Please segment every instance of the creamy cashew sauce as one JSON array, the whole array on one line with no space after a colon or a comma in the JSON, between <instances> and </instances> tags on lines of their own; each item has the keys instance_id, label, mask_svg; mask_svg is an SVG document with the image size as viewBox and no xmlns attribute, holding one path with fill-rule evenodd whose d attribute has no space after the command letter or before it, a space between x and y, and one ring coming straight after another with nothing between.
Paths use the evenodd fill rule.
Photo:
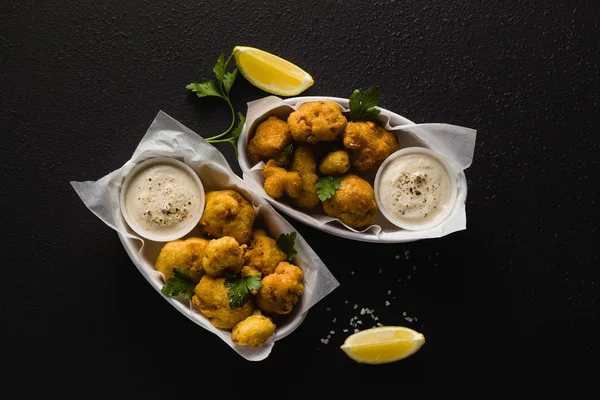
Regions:
<instances>
[{"instance_id":1,"label":"creamy cashew sauce","mask_svg":"<svg viewBox=\"0 0 600 400\"><path fill-rule=\"evenodd\" d=\"M450 177L447 170L440 162L426 154L416 153L404 155L389 163L382 172L379 181L379 195L382 205L389 214L400 222L412 225L426 224L436 219L450 205L451 185Z\"/></svg>"},{"instance_id":2,"label":"creamy cashew sauce","mask_svg":"<svg viewBox=\"0 0 600 400\"><path fill-rule=\"evenodd\" d=\"M201 199L201 190L196 182L188 172L181 168L168 164L156 164L144 169L136 173L129 183L125 196L125 206L130 219L145 231L165 235L174 234L195 221L190 220L200 215Z\"/></svg>"}]
</instances>

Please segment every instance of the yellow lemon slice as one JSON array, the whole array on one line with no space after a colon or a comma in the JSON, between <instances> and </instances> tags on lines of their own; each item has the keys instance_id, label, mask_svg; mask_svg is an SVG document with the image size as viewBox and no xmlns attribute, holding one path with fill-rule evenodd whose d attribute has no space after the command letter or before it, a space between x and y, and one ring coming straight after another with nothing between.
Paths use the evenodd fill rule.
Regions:
<instances>
[{"instance_id":1,"label":"yellow lemon slice","mask_svg":"<svg viewBox=\"0 0 600 400\"><path fill-rule=\"evenodd\" d=\"M380 364L394 362L409 357L420 349L425 342L424 336L420 333L409 328L398 326L382 326L361 331L350 335L345 341L341 348L348 356L359 363L374 364Z\"/></svg>"},{"instance_id":2,"label":"yellow lemon slice","mask_svg":"<svg viewBox=\"0 0 600 400\"><path fill-rule=\"evenodd\" d=\"M286 60L262 50L255 48L243 46L236 46L234 49L234 57L238 68L241 74L251 83L255 86L269 93L284 96L293 96L302 92L313 85L314 81L310 74L294 64Z\"/></svg>"}]
</instances>

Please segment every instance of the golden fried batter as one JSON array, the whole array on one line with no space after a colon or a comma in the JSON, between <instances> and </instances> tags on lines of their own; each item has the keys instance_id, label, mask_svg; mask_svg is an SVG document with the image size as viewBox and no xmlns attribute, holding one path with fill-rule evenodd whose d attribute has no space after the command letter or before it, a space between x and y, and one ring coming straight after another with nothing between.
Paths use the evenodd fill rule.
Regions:
<instances>
[{"instance_id":1,"label":"golden fried batter","mask_svg":"<svg viewBox=\"0 0 600 400\"><path fill-rule=\"evenodd\" d=\"M378 209L374 195L374 191L371 185L365 180L353 174L347 174L342 177L340 188L328 199L322 202L324 211L329 216L337 218L349 226L355 228L361 228L375 223L377 213Z\"/></svg>"},{"instance_id":2,"label":"golden fried batter","mask_svg":"<svg viewBox=\"0 0 600 400\"><path fill-rule=\"evenodd\" d=\"M333 141L342 133L347 123L346 117L341 113L341 108L337 103L330 101L315 101L305 103L289 115L287 120L293 139L299 142L314 144L323 141Z\"/></svg>"},{"instance_id":3,"label":"golden fried batter","mask_svg":"<svg viewBox=\"0 0 600 400\"><path fill-rule=\"evenodd\" d=\"M304 287L302 283L303 273L300 268L287 262L280 262L274 273L267 276L262 279L262 284L256 296L257 307L265 313L274 314L288 314L298 301L299 297L304 291Z\"/></svg>"},{"instance_id":4,"label":"golden fried batter","mask_svg":"<svg viewBox=\"0 0 600 400\"><path fill-rule=\"evenodd\" d=\"M271 275L279 263L287 259L287 254L277 247L276 240L268 236L264 230L257 230L253 233L249 248L245 254L245 265L256 269L260 272L261 276Z\"/></svg>"},{"instance_id":5,"label":"golden fried batter","mask_svg":"<svg viewBox=\"0 0 600 400\"><path fill-rule=\"evenodd\" d=\"M233 342L239 345L247 345L252 347L256 347L266 342L275 332L276 326L269 317L263 316L260 310L256 310L253 314L233 327L232 332L232 338Z\"/></svg>"},{"instance_id":6,"label":"golden fried batter","mask_svg":"<svg viewBox=\"0 0 600 400\"><path fill-rule=\"evenodd\" d=\"M204 270L202 266L202 261L208 241L204 239L195 237L191 237L184 240L179 239L167 242L161 249L155 263L155 269L163 273L166 279L174 276L173 271L174 268L189 270L193 282L198 283L204 274Z\"/></svg>"},{"instance_id":7,"label":"golden fried batter","mask_svg":"<svg viewBox=\"0 0 600 400\"><path fill-rule=\"evenodd\" d=\"M270 196L275 199L281 198L286 194L290 197L294 198L299 196L302 190L302 181L299 173L286 171L284 168L278 167L274 160L269 160L264 167L261 173L265 178L264 187L266 193Z\"/></svg>"},{"instance_id":8,"label":"golden fried batter","mask_svg":"<svg viewBox=\"0 0 600 400\"><path fill-rule=\"evenodd\" d=\"M192 298L192 305L204 314L215 327L223 329L231 329L238 323L242 321L252 314L254 310L253 298L249 297L247 301L240 307L236 308L230 308L229 301L227 294L228 288L224 286L225 277L215 278L211 278L206 274L195 288L195 294Z\"/></svg>"},{"instance_id":9,"label":"golden fried batter","mask_svg":"<svg viewBox=\"0 0 600 400\"><path fill-rule=\"evenodd\" d=\"M349 122L346 127L342 135L344 146L349 150L353 166L358 171L367 171L378 167L389 155L398 150L399 146L398 141L395 135L377 124L369 121L370 122Z\"/></svg>"},{"instance_id":10,"label":"golden fried batter","mask_svg":"<svg viewBox=\"0 0 600 400\"><path fill-rule=\"evenodd\" d=\"M233 190L208 191L205 201L205 208L199 224L204 233L210 237L219 238L225 236L230 236L234 238L241 244L248 243L251 237L255 216L254 210L251 204L239 193Z\"/></svg>"},{"instance_id":11,"label":"golden fried batter","mask_svg":"<svg viewBox=\"0 0 600 400\"><path fill-rule=\"evenodd\" d=\"M319 177L314 173L305 173L301 175L302 181L302 191L300 195L296 198L292 199L292 203L297 207L304 209L310 209L315 207L320 204L320 200L318 196L317 189L315 183Z\"/></svg>"},{"instance_id":12,"label":"golden fried batter","mask_svg":"<svg viewBox=\"0 0 600 400\"><path fill-rule=\"evenodd\" d=\"M312 146L297 145L294 150L291 163L290 162L289 170L299 172L300 174L311 173L316 173L317 167L315 157Z\"/></svg>"},{"instance_id":13,"label":"golden fried batter","mask_svg":"<svg viewBox=\"0 0 600 400\"><path fill-rule=\"evenodd\" d=\"M230 271L236 274L243 268L244 254L247 247L245 244L240 246L238 242L233 237L225 236L221 238L210 240L205 250L205 255L202 260L202 265L206 274L212 277L222 276L225 271Z\"/></svg>"},{"instance_id":14,"label":"golden fried batter","mask_svg":"<svg viewBox=\"0 0 600 400\"><path fill-rule=\"evenodd\" d=\"M319 165L319 172L324 175L331 175L336 176L341 175L345 173L349 170L350 166L350 159L349 155L346 151L342 150L338 150L329 153L322 159Z\"/></svg>"},{"instance_id":15,"label":"golden fried batter","mask_svg":"<svg viewBox=\"0 0 600 400\"><path fill-rule=\"evenodd\" d=\"M250 157L256 161L272 159L278 160L282 160L282 155L283 151L292 141L292 137L287 122L275 116L271 116L257 126L253 137L249 142L247 147ZM278 162L279 166L282 163Z\"/></svg>"}]
</instances>

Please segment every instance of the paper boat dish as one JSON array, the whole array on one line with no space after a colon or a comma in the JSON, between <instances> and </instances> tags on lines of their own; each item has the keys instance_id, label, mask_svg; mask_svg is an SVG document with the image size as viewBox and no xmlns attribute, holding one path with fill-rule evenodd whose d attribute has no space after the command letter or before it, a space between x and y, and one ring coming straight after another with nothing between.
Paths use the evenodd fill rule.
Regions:
<instances>
[{"instance_id":1,"label":"paper boat dish","mask_svg":"<svg viewBox=\"0 0 600 400\"><path fill-rule=\"evenodd\" d=\"M395 133L399 141L400 149L410 147L423 147L438 151L450 159L457 172L455 177L457 186L456 206L445 222L435 227L421 231L413 231L402 229L388 221L379 210L376 224L361 230L354 229L344 224L338 219L329 217L321 212L308 213L293 207L284 200L274 199L267 195L263 188L264 180L260 172L265 162L256 162L250 158L247 149L248 143L257 125L269 116L274 115L286 120L288 115L303 103L313 101L334 101L342 107L344 114L348 115L349 100L343 98L314 96L283 99L273 96L249 103L246 121L238 141L238 159L245 181L254 192L260 194L276 208L292 218L312 227L336 236L359 241L382 243L396 243L409 242L421 239L439 237L466 228L465 203L467 192L467 181L463 170L471 164L475 139L475 130L446 124L416 124L405 117L380 107L379 121L385 128ZM368 175L359 174L373 185L375 172Z\"/></svg>"},{"instance_id":2,"label":"paper boat dish","mask_svg":"<svg viewBox=\"0 0 600 400\"><path fill-rule=\"evenodd\" d=\"M123 181L136 164L154 157L172 157L184 162L198 174L206 191L232 189L237 191L250 201L254 208L256 216L255 228L259 225L273 237L294 231L294 227L266 201L249 190L243 180L236 176L221 153L199 136L164 113L160 112L139 145L131 159L119 169L95 182L71 182L72 186L89 209L109 226L116 230L126 252L141 274L159 294L173 307L190 320L218 336L246 360L259 361L265 359L270 353L275 342L289 335L301 324L310 308L337 287L339 284L321 260L298 232L295 243L297 254L293 261L302 269L304 275L303 282L305 290L290 314L285 315L278 319L275 333L267 342L255 348L235 344L231 338L231 331L215 328L206 317L191 305L191 301L182 296L170 297L160 292L165 282L164 275L154 268L155 261L164 243L141 239L128 226L119 207L119 191ZM201 236L197 227L182 238Z\"/></svg>"}]
</instances>

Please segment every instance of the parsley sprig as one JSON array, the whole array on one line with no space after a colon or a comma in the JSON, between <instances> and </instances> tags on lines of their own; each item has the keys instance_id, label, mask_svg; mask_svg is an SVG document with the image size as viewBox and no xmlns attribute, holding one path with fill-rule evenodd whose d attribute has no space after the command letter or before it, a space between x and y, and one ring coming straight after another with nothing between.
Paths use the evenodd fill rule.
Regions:
<instances>
[{"instance_id":1,"label":"parsley sprig","mask_svg":"<svg viewBox=\"0 0 600 400\"><path fill-rule=\"evenodd\" d=\"M276 246L288 256L288 261L292 261L297 254L295 247L295 242L298 232L294 231L287 234L281 234L276 241Z\"/></svg>"},{"instance_id":2,"label":"parsley sprig","mask_svg":"<svg viewBox=\"0 0 600 400\"><path fill-rule=\"evenodd\" d=\"M240 276L236 276L225 278L224 284L228 289L227 295L228 297L230 308L236 308L241 307L247 300L251 292L260 289L262 284L260 275Z\"/></svg>"},{"instance_id":3,"label":"parsley sprig","mask_svg":"<svg viewBox=\"0 0 600 400\"><path fill-rule=\"evenodd\" d=\"M380 112L380 111L374 107L378 107L380 95L380 89L379 85L365 90L361 93L358 89L354 90L349 99L350 113L350 119L353 121L371 121L376 119Z\"/></svg>"},{"instance_id":4,"label":"parsley sprig","mask_svg":"<svg viewBox=\"0 0 600 400\"><path fill-rule=\"evenodd\" d=\"M324 201L330 198L340 188L341 184L341 178L339 177L326 176L318 179L315 184L317 190L317 194L320 200Z\"/></svg>"},{"instance_id":5,"label":"parsley sprig","mask_svg":"<svg viewBox=\"0 0 600 400\"><path fill-rule=\"evenodd\" d=\"M174 276L167 279L166 283L161 289L162 293L168 296L175 297L181 295L187 299L191 299L194 294L194 284L190 276L189 270L184 269L174 268Z\"/></svg>"},{"instance_id":6,"label":"parsley sprig","mask_svg":"<svg viewBox=\"0 0 600 400\"><path fill-rule=\"evenodd\" d=\"M238 124L235 129L233 128L235 123L236 117L235 111L230 98L230 90L237 76L238 69L236 67L232 72L227 72L227 67L234 54L233 51L226 61L222 53L213 68L217 83L211 79L204 80L199 83L190 83L185 87L195 93L199 97L217 97L226 101L231 111L232 119L230 125L224 132L204 140L210 143L217 143L228 142L232 144L237 155L237 148L236 143L245 122L243 115L238 112ZM231 132L229 137L225 136Z\"/></svg>"}]
</instances>

